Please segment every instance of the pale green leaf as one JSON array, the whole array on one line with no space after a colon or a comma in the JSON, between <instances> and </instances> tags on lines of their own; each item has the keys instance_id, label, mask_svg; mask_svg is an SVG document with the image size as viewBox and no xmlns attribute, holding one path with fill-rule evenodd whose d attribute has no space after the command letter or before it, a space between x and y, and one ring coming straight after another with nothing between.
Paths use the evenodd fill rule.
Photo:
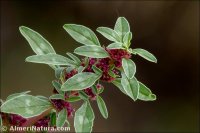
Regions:
<instances>
[{"instance_id":1,"label":"pale green leaf","mask_svg":"<svg viewBox=\"0 0 200 133\"><path fill-rule=\"evenodd\" d=\"M111 82L122 92L127 95L122 85L121 84L121 78L117 78Z\"/></svg>"},{"instance_id":2,"label":"pale green leaf","mask_svg":"<svg viewBox=\"0 0 200 133\"><path fill-rule=\"evenodd\" d=\"M131 43L132 37L132 33L131 32L127 32L124 37L123 40L123 45L124 47L129 48L129 47Z\"/></svg>"},{"instance_id":3,"label":"pale green leaf","mask_svg":"<svg viewBox=\"0 0 200 133\"><path fill-rule=\"evenodd\" d=\"M51 103L49 101L45 100L43 100L39 98L29 95L20 95L20 96L13 98L3 103L1 107L1 112L8 113L17 114L22 116L23 117L27 118L39 115L50 108L51 108Z\"/></svg>"},{"instance_id":4,"label":"pale green leaf","mask_svg":"<svg viewBox=\"0 0 200 133\"><path fill-rule=\"evenodd\" d=\"M124 49L122 45L124 44L121 43L112 43L108 45L107 48L110 49Z\"/></svg>"},{"instance_id":5,"label":"pale green leaf","mask_svg":"<svg viewBox=\"0 0 200 133\"><path fill-rule=\"evenodd\" d=\"M59 67L55 69L55 77L58 79L60 79L62 73L65 68L66 67Z\"/></svg>"},{"instance_id":6,"label":"pale green leaf","mask_svg":"<svg viewBox=\"0 0 200 133\"><path fill-rule=\"evenodd\" d=\"M38 55L40 55L52 53L56 53L51 44L37 32L29 28L24 26L20 26L19 29L21 33L25 38L28 42L34 52ZM58 67L56 66L50 65L48 65L54 69Z\"/></svg>"},{"instance_id":7,"label":"pale green leaf","mask_svg":"<svg viewBox=\"0 0 200 133\"><path fill-rule=\"evenodd\" d=\"M107 51L101 47L99 46L82 46L77 48L74 50L74 54L75 52L76 54L88 57L97 58L104 58L109 57L109 55Z\"/></svg>"},{"instance_id":8,"label":"pale green leaf","mask_svg":"<svg viewBox=\"0 0 200 133\"><path fill-rule=\"evenodd\" d=\"M139 93L139 84L136 78L134 76L132 79L128 79L125 75L126 74L122 74L122 76L121 83L127 95L131 97L134 101L137 100Z\"/></svg>"},{"instance_id":9,"label":"pale green leaf","mask_svg":"<svg viewBox=\"0 0 200 133\"><path fill-rule=\"evenodd\" d=\"M65 100L68 102L76 102L82 99L78 96L74 96L73 97L69 97L69 98Z\"/></svg>"},{"instance_id":10,"label":"pale green leaf","mask_svg":"<svg viewBox=\"0 0 200 133\"><path fill-rule=\"evenodd\" d=\"M58 114L56 121L56 126L59 127L63 127L67 118L67 111L64 107Z\"/></svg>"},{"instance_id":11,"label":"pale green leaf","mask_svg":"<svg viewBox=\"0 0 200 133\"><path fill-rule=\"evenodd\" d=\"M156 95L152 93L150 89L143 84L144 83L139 82L139 86L140 86L139 92L138 99L145 101L152 101L156 100Z\"/></svg>"},{"instance_id":12,"label":"pale green leaf","mask_svg":"<svg viewBox=\"0 0 200 133\"><path fill-rule=\"evenodd\" d=\"M114 29L118 34L120 37L121 42L122 42L124 37L127 32L130 32L130 27L128 21L127 22L126 18L122 17L119 17L116 22Z\"/></svg>"},{"instance_id":13,"label":"pale green leaf","mask_svg":"<svg viewBox=\"0 0 200 133\"><path fill-rule=\"evenodd\" d=\"M32 91L24 91L26 92L16 93L12 94L7 97L6 100L6 101L21 95L24 95L31 92Z\"/></svg>"},{"instance_id":14,"label":"pale green leaf","mask_svg":"<svg viewBox=\"0 0 200 133\"><path fill-rule=\"evenodd\" d=\"M64 95L59 94L55 94L51 96L50 95L49 99L58 99L65 100L65 99Z\"/></svg>"},{"instance_id":15,"label":"pale green leaf","mask_svg":"<svg viewBox=\"0 0 200 133\"><path fill-rule=\"evenodd\" d=\"M78 132L83 133L90 133L92 130L94 118L95 118L94 113L89 102L87 101L85 101L81 107L77 110L75 114L74 121L75 132L80 133Z\"/></svg>"},{"instance_id":16,"label":"pale green leaf","mask_svg":"<svg viewBox=\"0 0 200 133\"><path fill-rule=\"evenodd\" d=\"M100 77L100 76L94 73L86 72L81 72L83 73L79 73L70 78L62 85L61 90L66 91L78 90L82 90L92 86Z\"/></svg>"},{"instance_id":17,"label":"pale green leaf","mask_svg":"<svg viewBox=\"0 0 200 133\"><path fill-rule=\"evenodd\" d=\"M56 54L47 54L43 55L35 55L27 57L26 60L27 62L40 63L45 64L60 65L67 65L69 66L76 65L74 62L66 57Z\"/></svg>"},{"instance_id":18,"label":"pale green leaf","mask_svg":"<svg viewBox=\"0 0 200 133\"><path fill-rule=\"evenodd\" d=\"M35 31L29 28L24 26L20 26L19 29L21 33L26 39L35 53L39 55L52 53L56 53L55 51L49 42L38 33Z\"/></svg>"},{"instance_id":19,"label":"pale green leaf","mask_svg":"<svg viewBox=\"0 0 200 133\"><path fill-rule=\"evenodd\" d=\"M108 113L106 105L103 99L99 96L97 96L97 101L98 107L103 117L106 119L108 118Z\"/></svg>"},{"instance_id":20,"label":"pale green leaf","mask_svg":"<svg viewBox=\"0 0 200 133\"><path fill-rule=\"evenodd\" d=\"M88 100L88 96L82 89L80 92L79 90L79 95L81 99L86 100Z\"/></svg>"},{"instance_id":21,"label":"pale green leaf","mask_svg":"<svg viewBox=\"0 0 200 133\"><path fill-rule=\"evenodd\" d=\"M151 62L153 62L157 63L157 60L155 56L146 50L139 48L135 48L137 49L132 49L132 53L135 54L137 54L147 60Z\"/></svg>"},{"instance_id":22,"label":"pale green leaf","mask_svg":"<svg viewBox=\"0 0 200 133\"><path fill-rule=\"evenodd\" d=\"M81 65L81 61L78 57L73 54L68 52L67 54L79 67Z\"/></svg>"},{"instance_id":23,"label":"pale green leaf","mask_svg":"<svg viewBox=\"0 0 200 133\"><path fill-rule=\"evenodd\" d=\"M83 44L86 45L100 45L99 41L94 32L90 29L86 27L81 25L71 24L66 24L62 27L71 35L71 37L74 39L78 42Z\"/></svg>"},{"instance_id":24,"label":"pale green leaf","mask_svg":"<svg viewBox=\"0 0 200 133\"><path fill-rule=\"evenodd\" d=\"M61 84L57 81L53 80L55 81L52 81L52 83L54 87L59 94L63 94L65 93L61 91Z\"/></svg>"},{"instance_id":25,"label":"pale green leaf","mask_svg":"<svg viewBox=\"0 0 200 133\"><path fill-rule=\"evenodd\" d=\"M125 73L128 78L130 79L135 75L136 71L136 66L134 62L130 59L127 59L123 58L122 61L122 66Z\"/></svg>"},{"instance_id":26,"label":"pale green leaf","mask_svg":"<svg viewBox=\"0 0 200 133\"><path fill-rule=\"evenodd\" d=\"M98 75L102 75L103 71L94 65L93 64L92 68L94 72Z\"/></svg>"},{"instance_id":27,"label":"pale green leaf","mask_svg":"<svg viewBox=\"0 0 200 133\"><path fill-rule=\"evenodd\" d=\"M111 41L118 42L120 42L120 38L116 31L113 30L113 29L106 27L99 27L98 26L97 31L100 33L106 38Z\"/></svg>"}]
</instances>

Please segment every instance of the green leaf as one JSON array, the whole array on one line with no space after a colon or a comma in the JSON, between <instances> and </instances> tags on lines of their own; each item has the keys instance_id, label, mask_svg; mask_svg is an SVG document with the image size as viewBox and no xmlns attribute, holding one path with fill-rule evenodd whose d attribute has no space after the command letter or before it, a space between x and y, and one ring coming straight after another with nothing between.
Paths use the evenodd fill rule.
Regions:
<instances>
[{"instance_id":1,"label":"green leaf","mask_svg":"<svg viewBox=\"0 0 200 133\"><path fill-rule=\"evenodd\" d=\"M133 76L134 78L134 76L136 72L136 66L134 62L130 59L127 59L123 58L122 61L122 66L125 73L128 78L131 79Z\"/></svg>"},{"instance_id":2,"label":"green leaf","mask_svg":"<svg viewBox=\"0 0 200 133\"><path fill-rule=\"evenodd\" d=\"M29 95L20 95L20 96L13 98L3 103L1 107L1 112L8 113L17 114L22 116L23 117L27 118L39 115L50 108L51 108L51 103L49 101L45 100L43 100L39 98Z\"/></svg>"},{"instance_id":3,"label":"green leaf","mask_svg":"<svg viewBox=\"0 0 200 133\"><path fill-rule=\"evenodd\" d=\"M100 45L99 41L94 32L90 29L86 27L81 25L71 24L66 24L62 27L71 35L71 37L74 39L78 42L86 45Z\"/></svg>"},{"instance_id":4,"label":"green leaf","mask_svg":"<svg viewBox=\"0 0 200 133\"><path fill-rule=\"evenodd\" d=\"M56 126L56 112L51 112L50 117L50 126L52 127Z\"/></svg>"},{"instance_id":5,"label":"green leaf","mask_svg":"<svg viewBox=\"0 0 200 133\"><path fill-rule=\"evenodd\" d=\"M56 120L56 126L59 127L63 127L67 118L67 110L65 108L61 110L58 114L58 116Z\"/></svg>"},{"instance_id":6,"label":"green leaf","mask_svg":"<svg viewBox=\"0 0 200 133\"><path fill-rule=\"evenodd\" d=\"M94 72L98 75L102 75L103 71L94 65L93 64L92 68Z\"/></svg>"},{"instance_id":7,"label":"green leaf","mask_svg":"<svg viewBox=\"0 0 200 133\"><path fill-rule=\"evenodd\" d=\"M74 50L74 54L75 52L76 54L88 57L99 58L104 58L109 57L109 55L107 51L101 47L99 46L82 46L77 48Z\"/></svg>"},{"instance_id":8,"label":"green leaf","mask_svg":"<svg viewBox=\"0 0 200 133\"><path fill-rule=\"evenodd\" d=\"M120 37L121 43L124 37L127 32L130 32L130 27L128 21L127 22L126 18L122 17L119 17L116 22L114 29L118 34Z\"/></svg>"},{"instance_id":9,"label":"green leaf","mask_svg":"<svg viewBox=\"0 0 200 133\"><path fill-rule=\"evenodd\" d=\"M147 60L151 62L157 63L157 60L155 56L146 50L139 48L135 48L137 49L132 49L132 52L133 54L137 54Z\"/></svg>"},{"instance_id":10,"label":"green leaf","mask_svg":"<svg viewBox=\"0 0 200 133\"><path fill-rule=\"evenodd\" d=\"M121 83L127 95L130 96L135 102L137 100L139 93L139 84L135 77L131 78L133 79L129 79L125 76L126 75L122 73L122 76Z\"/></svg>"},{"instance_id":11,"label":"green leaf","mask_svg":"<svg viewBox=\"0 0 200 133\"><path fill-rule=\"evenodd\" d=\"M50 95L49 99L58 99L65 100L65 97L63 95L59 94L55 94L51 96Z\"/></svg>"},{"instance_id":12,"label":"green leaf","mask_svg":"<svg viewBox=\"0 0 200 133\"><path fill-rule=\"evenodd\" d=\"M49 42L38 33L35 31L29 28L24 26L20 26L19 29L21 33L25 38L28 42L35 53L39 55L44 54L52 53L56 53L55 51Z\"/></svg>"},{"instance_id":13,"label":"green leaf","mask_svg":"<svg viewBox=\"0 0 200 133\"><path fill-rule=\"evenodd\" d=\"M57 81L53 80L55 81L52 81L52 83L54 87L59 94L63 94L65 93L61 91L61 84Z\"/></svg>"},{"instance_id":14,"label":"green leaf","mask_svg":"<svg viewBox=\"0 0 200 133\"><path fill-rule=\"evenodd\" d=\"M129 47L131 43L132 37L132 33L131 32L127 32L124 37L123 40L123 44L126 48L130 48Z\"/></svg>"},{"instance_id":15,"label":"green leaf","mask_svg":"<svg viewBox=\"0 0 200 133\"><path fill-rule=\"evenodd\" d=\"M58 79L60 79L62 73L65 68L66 67L58 67L60 68L56 68L55 71L55 77Z\"/></svg>"},{"instance_id":16,"label":"green leaf","mask_svg":"<svg viewBox=\"0 0 200 133\"><path fill-rule=\"evenodd\" d=\"M55 54L47 54L43 55L35 55L27 57L26 60L27 62L40 63L45 64L60 65L67 65L69 66L76 65L73 61L63 56Z\"/></svg>"},{"instance_id":17,"label":"green leaf","mask_svg":"<svg viewBox=\"0 0 200 133\"><path fill-rule=\"evenodd\" d=\"M108 113L106 105L103 99L99 96L97 96L97 101L98 107L103 117L106 119L108 118Z\"/></svg>"},{"instance_id":18,"label":"green leaf","mask_svg":"<svg viewBox=\"0 0 200 133\"><path fill-rule=\"evenodd\" d=\"M68 52L67 54L79 67L81 64L81 62L79 58L73 54Z\"/></svg>"},{"instance_id":19,"label":"green leaf","mask_svg":"<svg viewBox=\"0 0 200 133\"><path fill-rule=\"evenodd\" d=\"M6 101L21 95L24 95L31 92L32 91L24 91L26 92L16 93L12 94L7 97L6 100Z\"/></svg>"},{"instance_id":20,"label":"green leaf","mask_svg":"<svg viewBox=\"0 0 200 133\"><path fill-rule=\"evenodd\" d=\"M80 92L79 90L79 94L80 98L87 101L88 100L88 96L85 92L81 90Z\"/></svg>"},{"instance_id":21,"label":"green leaf","mask_svg":"<svg viewBox=\"0 0 200 133\"><path fill-rule=\"evenodd\" d=\"M86 68L82 66L79 66L77 70L78 70L78 73L84 72L82 71Z\"/></svg>"},{"instance_id":22,"label":"green leaf","mask_svg":"<svg viewBox=\"0 0 200 133\"><path fill-rule=\"evenodd\" d=\"M92 86L100 77L100 76L94 73L86 72L81 72L83 73L79 73L70 78L62 85L61 90L66 91L78 90L82 90Z\"/></svg>"},{"instance_id":23,"label":"green leaf","mask_svg":"<svg viewBox=\"0 0 200 133\"><path fill-rule=\"evenodd\" d=\"M82 99L78 96L72 96L74 97L70 97L65 101L70 102L76 102Z\"/></svg>"},{"instance_id":24,"label":"green leaf","mask_svg":"<svg viewBox=\"0 0 200 133\"><path fill-rule=\"evenodd\" d=\"M85 101L81 107L76 111L74 121L75 132L83 132L81 133L88 132L86 133L90 132L89 133L92 131L93 123L95 117L92 109L89 102L87 101Z\"/></svg>"},{"instance_id":25,"label":"green leaf","mask_svg":"<svg viewBox=\"0 0 200 133\"><path fill-rule=\"evenodd\" d=\"M35 31L29 28L24 26L20 26L19 29L21 33L25 38L28 42L34 52L38 55L40 55L52 53L56 53L51 44L44 38L38 33ZM50 65L48 65L54 69L58 67L56 66Z\"/></svg>"},{"instance_id":26,"label":"green leaf","mask_svg":"<svg viewBox=\"0 0 200 133\"><path fill-rule=\"evenodd\" d=\"M109 49L124 49L122 45L122 43L112 43L106 47Z\"/></svg>"},{"instance_id":27,"label":"green leaf","mask_svg":"<svg viewBox=\"0 0 200 133\"><path fill-rule=\"evenodd\" d=\"M116 31L113 30L113 29L105 27L100 27L96 29L98 30L97 31L100 33L106 38L111 41L118 42L120 42L120 38Z\"/></svg>"},{"instance_id":28,"label":"green leaf","mask_svg":"<svg viewBox=\"0 0 200 133\"><path fill-rule=\"evenodd\" d=\"M138 99L145 101L152 101L156 100L156 95L154 94L152 94L151 90L143 84L144 83L139 82L140 90L139 88L140 91L139 92Z\"/></svg>"},{"instance_id":29,"label":"green leaf","mask_svg":"<svg viewBox=\"0 0 200 133\"><path fill-rule=\"evenodd\" d=\"M92 88L92 92L95 94L98 94L98 90L96 86L97 85L94 85L90 88Z\"/></svg>"},{"instance_id":30,"label":"green leaf","mask_svg":"<svg viewBox=\"0 0 200 133\"><path fill-rule=\"evenodd\" d=\"M121 84L121 78L117 78L111 82L117 87L117 89L118 87L120 91L127 95L122 85Z\"/></svg>"}]
</instances>

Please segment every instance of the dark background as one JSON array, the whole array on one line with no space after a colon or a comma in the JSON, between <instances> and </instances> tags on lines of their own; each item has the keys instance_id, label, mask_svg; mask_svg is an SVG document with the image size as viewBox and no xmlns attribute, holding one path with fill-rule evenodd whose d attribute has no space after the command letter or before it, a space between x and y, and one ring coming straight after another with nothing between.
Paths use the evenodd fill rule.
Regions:
<instances>
[{"instance_id":1,"label":"dark background","mask_svg":"<svg viewBox=\"0 0 200 133\"><path fill-rule=\"evenodd\" d=\"M5 0L1 0L1 96L4 100L10 94L27 90L31 90L33 95L41 95L50 96L52 87L51 82L54 78L54 72L46 65L27 63L23 62L26 57L34 54L26 41L19 32L18 27L24 25L29 27L37 31L45 37L53 46L58 54L64 55L67 51L71 52L80 45L67 34L62 27L64 24L69 23L81 24L89 27L93 30L100 26L114 27L116 19L120 16L126 17L130 23L133 34L132 48L143 48L151 52L159 59L157 64L151 63L135 55L132 59L136 62L137 68L137 72L136 77L150 88L157 96L156 102L146 102L140 101L134 102L128 97L122 94L116 87L106 84L104 93L102 95L106 102L110 117L106 120L101 117L95 102L91 103L95 110L96 117L93 130L107 132L199 132L199 34L199 1L98 1L61 1L25 2ZM107 45L110 43L95 31L102 45ZM73 106L78 108L80 104Z\"/></svg>"}]
</instances>

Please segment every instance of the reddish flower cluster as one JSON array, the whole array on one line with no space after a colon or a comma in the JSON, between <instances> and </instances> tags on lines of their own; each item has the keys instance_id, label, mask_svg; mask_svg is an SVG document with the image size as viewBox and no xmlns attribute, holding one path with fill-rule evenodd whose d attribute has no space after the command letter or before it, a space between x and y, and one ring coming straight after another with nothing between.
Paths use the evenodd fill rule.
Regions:
<instances>
[{"instance_id":1,"label":"reddish flower cluster","mask_svg":"<svg viewBox=\"0 0 200 133\"><path fill-rule=\"evenodd\" d=\"M45 117L37 121L34 125L34 126L39 127L48 127L49 125L50 117L48 116L46 117Z\"/></svg>"},{"instance_id":2,"label":"reddish flower cluster","mask_svg":"<svg viewBox=\"0 0 200 133\"><path fill-rule=\"evenodd\" d=\"M104 81L110 82L114 80L116 78L114 77L113 77L109 74L110 72L116 75L120 74L119 73L117 69L118 67L119 69L122 65L122 58L131 58L131 54L125 50L121 49L106 49L106 50L110 55L110 57L108 58L97 59L95 58L89 58L89 62L87 68L83 71L88 72L95 72L92 70L92 66L94 65L103 71L102 77L100 79ZM113 66L114 64L114 68L112 68Z\"/></svg>"},{"instance_id":3,"label":"reddish flower cluster","mask_svg":"<svg viewBox=\"0 0 200 133\"><path fill-rule=\"evenodd\" d=\"M51 101L56 110L61 111L64 107L66 109L68 114L67 113L68 117L72 117L74 115L72 114L74 110L71 105L70 103L60 99L52 99Z\"/></svg>"},{"instance_id":4,"label":"reddish flower cluster","mask_svg":"<svg viewBox=\"0 0 200 133\"><path fill-rule=\"evenodd\" d=\"M22 117L22 116L15 114L9 114L1 112L0 113L0 114L3 120L5 120L7 124L14 126L22 126L22 124L24 124L27 120L27 119Z\"/></svg>"},{"instance_id":5,"label":"reddish flower cluster","mask_svg":"<svg viewBox=\"0 0 200 133\"><path fill-rule=\"evenodd\" d=\"M106 49L106 50L110 55L110 56L114 62L115 66L118 68L120 68L122 65L122 58L126 58L127 59L131 58L131 54L127 51L122 49Z\"/></svg>"}]
</instances>

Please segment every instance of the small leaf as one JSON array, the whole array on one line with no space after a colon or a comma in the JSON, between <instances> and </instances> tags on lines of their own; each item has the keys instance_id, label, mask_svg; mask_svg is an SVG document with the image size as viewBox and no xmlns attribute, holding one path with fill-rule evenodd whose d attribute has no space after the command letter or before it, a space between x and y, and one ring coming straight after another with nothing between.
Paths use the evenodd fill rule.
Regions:
<instances>
[{"instance_id":1,"label":"small leaf","mask_svg":"<svg viewBox=\"0 0 200 133\"><path fill-rule=\"evenodd\" d=\"M82 99L78 96L72 96L74 97L70 97L65 101L70 102L76 102Z\"/></svg>"},{"instance_id":2,"label":"small leaf","mask_svg":"<svg viewBox=\"0 0 200 133\"><path fill-rule=\"evenodd\" d=\"M111 70L109 70L108 73L111 77L116 78L118 76Z\"/></svg>"},{"instance_id":3,"label":"small leaf","mask_svg":"<svg viewBox=\"0 0 200 133\"><path fill-rule=\"evenodd\" d=\"M100 33L106 38L111 41L118 42L120 42L120 38L116 31L113 30L113 29L105 27L100 27L96 29L98 30L97 31Z\"/></svg>"},{"instance_id":4,"label":"small leaf","mask_svg":"<svg viewBox=\"0 0 200 133\"><path fill-rule=\"evenodd\" d=\"M143 84L144 83L139 82L140 89L138 97L138 99L145 101L152 101L156 100L156 95L154 94L152 94L151 90Z\"/></svg>"},{"instance_id":5,"label":"small leaf","mask_svg":"<svg viewBox=\"0 0 200 133\"><path fill-rule=\"evenodd\" d=\"M109 55L107 51L101 47L99 46L82 46L77 48L74 50L74 54L75 52L76 54L88 57L99 58L104 58L109 57Z\"/></svg>"},{"instance_id":6,"label":"small leaf","mask_svg":"<svg viewBox=\"0 0 200 133\"><path fill-rule=\"evenodd\" d=\"M64 96L60 94L55 94L51 96L50 95L49 99L58 99L65 100Z\"/></svg>"},{"instance_id":7,"label":"small leaf","mask_svg":"<svg viewBox=\"0 0 200 133\"><path fill-rule=\"evenodd\" d=\"M94 65L93 64L92 68L94 72L98 75L102 75L103 71Z\"/></svg>"},{"instance_id":8,"label":"small leaf","mask_svg":"<svg viewBox=\"0 0 200 133\"><path fill-rule=\"evenodd\" d=\"M26 39L35 53L39 55L43 54L56 53L55 51L49 42L38 33L35 31L29 28L24 26L20 26L19 29L21 33Z\"/></svg>"},{"instance_id":9,"label":"small leaf","mask_svg":"<svg viewBox=\"0 0 200 133\"><path fill-rule=\"evenodd\" d=\"M88 100L88 96L85 92L81 90L80 92L79 90L79 95L81 99L86 100Z\"/></svg>"},{"instance_id":10,"label":"small leaf","mask_svg":"<svg viewBox=\"0 0 200 133\"><path fill-rule=\"evenodd\" d=\"M26 92L16 93L12 94L7 97L6 100L6 101L19 96L22 95L24 95L31 92L32 91L24 91Z\"/></svg>"},{"instance_id":11,"label":"small leaf","mask_svg":"<svg viewBox=\"0 0 200 133\"><path fill-rule=\"evenodd\" d=\"M121 84L121 78L117 78L111 82L116 86L116 87L120 89L120 91L124 93L126 95L127 95L122 85Z\"/></svg>"},{"instance_id":12,"label":"small leaf","mask_svg":"<svg viewBox=\"0 0 200 133\"><path fill-rule=\"evenodd\" d=\"M52 127L56 126L56 112L51 112L50 117L50 126Z\"/></svg>"},{"instance_id":13,"label":"small leaf","mask_svg":"<svg viewBox=\"0 0 200 133\"><path fill-rule=\"evenodd\" d=\"M99 41L94 32L90 29L86 27L81 25L71 24L66 24L62 27L71 35L71 37L74 39L78 42L86 45L100 45Z\"/></svg>"},{"instance_id":14,"label":"small leaf","mask_svg":"<svg viewBox=\"0 0 200 133\"><path fill-rule=\"evenodd\" d=\"M86 68L82 66L79 66L78 69L78 73L84 72L82 71Z\"/></svg>"},{"instance_id":15,"label":"small leaf","mask_svg":"<svg viewBox=\"0 0 200 133\"><path fill-rule=\"evenodd\" d=\"M59 94L64 94L64 92L62 92L61 88L61 84L58 82L54 80L53 82L52 80L52 83L54 87Z\"/></svg>"},{"instance_id":16,"label":"small leaf","mask_svg":"<svg viewBox=\"0 0 200 133\"><path fill-rule=\"evenodd\" d=\"M27 62L40 63L45 64L60 65L66 65L70 66L72 65L76 65L73 61L63 56L55 54L46 54L44 55L35 55L27 57L26 60Z\"/></svg>"},{"instance_id":17,"label":"small leaf","mask_svg":"<svg viewBox=\"0 0 200 133\"><path fill-rule=\"evenodd\" d=\"M130 32L130 27L128 21L127 22L126 18L122 17L119 17L116 22L114 29L118 34L120 37L121 43L123 39L123 38L127 32Z\"/></svg>"},{"instance_id":18,"label":"small leaf","mask_svg":"<svg viewBox=\"0 0 200 133\"><path fill-rule=\"evenodd\" d=\"M65 108L61 110L58 114L58 116L56 120L56 126L59 127L63 127L67 118L67 110Z\"/></svg>"},{"instance_id":19,"label":"small leaf","mask_svg":"<svg viewBox=\"0 0 200 133\"><path fill-rule=\"evenodd\" d=\"M82 133L80 132L85 133L83 132L91 133L93 125L94 117L95 119L94 113L91 107L89 102L87 101L85 101L81 107L77 110L75 114L74 121L75 132L79 132Z\"/></svg>"},{"instance_id":20,"label":"small leaf","mask_svg":"<svg viewBox=\"0 0 200 133\"><path fill-rule=\"evenodd\" d=\"M108 113L106 105L103 99L99 96L97 96L97 101L98 107L103 117L106 119L108 118Z\"/></svg>"},{"instance_id":21,"label":"small leaf","mask_svg":"<svg viewBox=\"0 0 200 133\"><path fill-rule=\"evenodd\" d=\"M58 79L60 79L62 73L65 68L66 67L58 67L60 68L56 68L55 71L55 77Z\"/></svg>"},{"instance_id":22,"label":"small leaf","mask_svg":"<svg viewBox=\"0 0 200 133\"><path fill-rule=\"evenodd\" d=\"M86 72L81 72L83 73L79 73L70 78L62 85L61 90L66 91L78 90L82 90L90 87L100 78L99 75L98 75L94 73Z\"/></svg>"},{"instance_id":23,"label":"small leaf","mask_svg":"<svg viewBox=\"0 0 200 133\"><path fill-rule=\"evenodd\" d=\"M68 52L67 54L72 60L73 58L73 60L79 67L81 64L81 63L80 59L73 54Z\"/></svg>"},{"instance_id":24,"label":"small leaf","mask_svg":"<svg viewBox=\"0 0 200 133\"><path fill-rule=\"evenodd\" d=\"M147 60L151 62L157 63L157 60L155 56L146 50L139 48L135 48L137 49L132 49L132 52L133 54L137 54Z\"/></svg>"},{"instance_id":25,"label":"small leaf","mask_svg":"<svg viewBox=\"0 0 200 133\"><path fill-rule=\"evenodd\" d=\"M126 48L130 48L129 47L131 43L130 43L132 39L132 33L131 32L127 32L124 37L123 39L123 43Z\"/></svg>"},{"instance_id":26,"label":"small leaf","mask_svg":"<svg viewBox=\"0 0 200 133\"><path fill-rule=\"evenodd\" d=\"M130 59L127 59L123 58L122 61L122 66L125 73L128 78L130 79L135 75L136 71L136 66L134 62Z\"/></svg>"},{"instance_id":27,"label":"small leaf","mask_svg":"<svg viewBox=\"0 0 200 133\"><path fill-rule=\"evenodd\" d=\"M127 95L131 97L134 101L137 100L139 93L139 84L135 77L131 78L133 79L129 79L125 76L126 75L122 73L122 76L121 83Z\"/></svg>"},{"instance_id":28,"label":"small leaf","mask_svg":"<svg viewBox=\"0 0 200 133\"><path fill-rule=\"evenodd\" d=\"M96 86L97 85L94 85L90 88L92 88L92 92L95 94L98 94L98 90Z\"/></svg>"},{"instance_id":29,"label":"small leaf","mask_svg":"<svg viewBox=\"0 0 200 133\"><path fill-rule=\"evenodd\" d=\"M124 44L121 43L112 43L106 47L109 49L124 49L122 45Z\"/></svg>"},{"instance_id":30,"label":"small leaf","mask_svg":"<svg viewBox=\"0 0 200 133\"><path fill-rule=\"evenodd\" d=\"M20 95L20 96L13 98L3 103L1 107L1 112L8 113L17 114L22 116L23 117L27 118L39 115L50 108L51 108L51 103L49 101L45 100L43 100L39 98L29 95Z\"/></svg>"}]
</instances>

